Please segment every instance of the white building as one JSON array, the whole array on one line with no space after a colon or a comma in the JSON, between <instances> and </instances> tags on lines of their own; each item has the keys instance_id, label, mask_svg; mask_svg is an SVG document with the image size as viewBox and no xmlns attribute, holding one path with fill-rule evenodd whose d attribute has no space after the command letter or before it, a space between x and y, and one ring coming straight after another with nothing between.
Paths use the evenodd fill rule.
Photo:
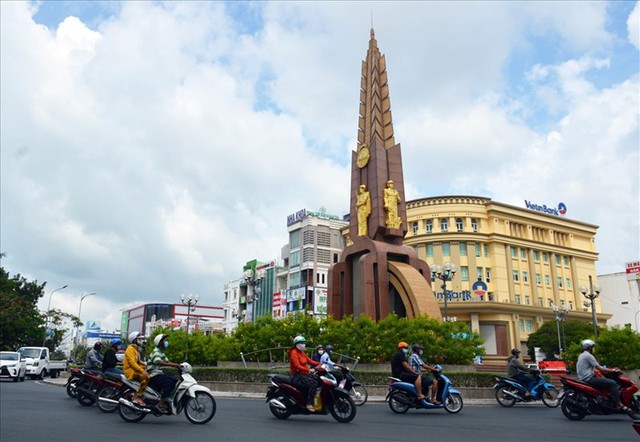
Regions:
<instances>
[{"instance_id":1,"label":"white building","mask_svg":"<svg viewBox=\"0 0 640 442\"><path fill-rule=\"evenodd\" d=\"M617 325L624 326L629 323L636 332L640 332L640 282L639 273L628 273L620 272L617 273L598 276L598 281L601 289L600 296L602 311L612 314L611 318L607 323L608 327Z\"/></svg>"}]
</instances>

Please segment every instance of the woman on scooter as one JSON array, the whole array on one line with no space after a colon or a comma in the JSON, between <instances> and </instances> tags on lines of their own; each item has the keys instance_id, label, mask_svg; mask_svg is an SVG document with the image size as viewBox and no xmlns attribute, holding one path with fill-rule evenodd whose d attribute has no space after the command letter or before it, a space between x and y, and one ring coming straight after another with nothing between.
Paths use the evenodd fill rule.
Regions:
<instances>
[{"instance_id":1,"label":"woman on scooter","mask_svg":"<svg viewBox=\"0 0 640 442\"><path fill-rule=\"evenodd\" d=\"M596 344L593 340L586 339L581 342L583 352L579 355L576 366L578 380L582 381L597 388L607 388L611 391L611 396L618 409L628 413L631 410L620 401L620 394L617 383L613 379L601 378L594 375L596 369L602 373L621 373L621 369L615 368L610 369L602 367L593 355L593 349Z\"/></svg>"},{"instance_id":2,"label":"woman on scooter","mask_svg":"<svg viewBox=\"0 0 640 442\"><path fill-rule=\"evenodd\" d=\"M391 362L392 373L392 377L400 379L401 381L414 384L416 388L417 399L422 401L425 397L422 393L422 378L409 364L406 359L409 349L409 344L402 341L397 344L398 351L395 354Z\"/></svg>"},{"instance_id":3,"label":"woman on scooter","mask_svg":"<svg viewBox=\"0 0 640 442\"><path fill-rule=\"evenodd\" d=\"M307 367L310 365L314 367L321 365L320 362L315 361L308 356L305 352L306 344L306 339L300 335L294 338L293 342L293 346L288 352L290 364L290 372L292 376L292 382L296 388L300 390L303 395L306 395L307 403L306 402L307 409L311 412L315 412L313 405L313 397L317 383L317 379L310 374L315 373L315 369Z\"/></svg>"},{"instance_id":4,"label":"woman on scooter","mask_svg":"<svg viewBox=\"0 0 640 442\"><path fill-rule=\"evenodd\" d=\"M129 334L129 340L130 344L125 351L123 367L126 378L130 380L136 380L140 382L140 385L136 394L132 400L136 405L144 406L145 404L142 398L145 389L150 379L149 373L146 370L146 363L141 360L140 351L143 344L143 337L137 330Z\"/></svg>"},{"instance_id":5,"label":"woman on scooter","mask_svg":"<svg viewBox=\"0 0 640 442\"><path fill-rule=\"evenodd\" d=\"M149 359L150 363L148 370L151 376L149 384L153 389L160 393L161 397L156 406L159 411L166 413L167 411L166 401L169 397L175 386L177 381L174 377L164 374L161 367L170 367L179 368L179 363L170 362L163 350L169 346L168 335L164 334L160 334L155 337L154 342L155 347L151 353Z\"/></svg>"}]
</instances>

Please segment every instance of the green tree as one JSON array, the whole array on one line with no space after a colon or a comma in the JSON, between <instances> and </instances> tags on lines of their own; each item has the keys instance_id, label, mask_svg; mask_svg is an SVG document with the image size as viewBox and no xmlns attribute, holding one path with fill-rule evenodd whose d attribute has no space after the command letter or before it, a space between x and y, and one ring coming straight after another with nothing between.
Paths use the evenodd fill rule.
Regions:
<instances>
[{"instance_id":1,"label":"green tree","mask_svg":"<svg viewBox=\"0 0 640 442\"><path fill-rule=\"evenodd\" d=\"M629 324L622 328L618 326L602 330L597 339L597 344L595 348L595 353L600 363L610 367L616 367L625 370L637 369L640 368L640 334L632 330Z\"/></svg>"},{"instance_id":2,"label":"green tree","mask_svg":"<svg viewBox=\"0 0 640 442\"><path fill-rule=\"evenodd\" d=\"M63 312L57 309L53 309L45 313L45 320L48 316L48 326L51 334L47 334L47 337L45 341L45 346L49 348L52 353L58 347L65 337L69 329L66 325L69 319L72 328L81 327L83 324L77 316Z\"/></svg>"},{"instance_id":3,"label":"green tree","mask_svg":"<svg viewBox=\"0 0 640 442\"><path fill-rule=\"evenodd\" d=\"M549 358L555 354L559 354L559 347L556 321L547 321L535 332L530 334L527 343L529 351L529 356L535 360L535 347L539 347ZM593 327L591 323L580 321L564 321L564 335L566 342L568 348L584 339L593 338Z\"/></svg>"},{"instance_id":4,"label":"green tree","mask_svg":"<svg viewBox=\"0 0 640 442\"><path fill-rule=\"evenodd\" d=\"M46 283L40 284L36 281L30 281L18 274L12 277L0 266L0 350L13 350L23 346L37 346L41 344L44 333L44 318L38 310L37 305L39 299L43 296Z\"/></svg>"}]
</instances>

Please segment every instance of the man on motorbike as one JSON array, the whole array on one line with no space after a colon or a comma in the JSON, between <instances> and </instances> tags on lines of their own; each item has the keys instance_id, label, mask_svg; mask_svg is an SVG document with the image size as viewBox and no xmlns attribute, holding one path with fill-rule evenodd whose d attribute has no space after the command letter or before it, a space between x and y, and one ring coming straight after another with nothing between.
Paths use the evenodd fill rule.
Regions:
<instances>
[{"instance_id":1,"label":"man on motorbike","mask_svg":"<svg viewBox=\"0 0 640 442\"><path fill-rule=\"evenodd\" d=\"M292 376L292 382L294 386L300 390L303 395L306 395L306 403L307 409L311 412L316 412L313 404L313 400L315 389L317 385L317 379L311 374L315 373L315 369L307 367L310 365L314 367L321 365L320 362L315 361L308 356L305 352L306 344L306 339L300 335L294 338L293 342L293 346L288 352L290 364L290 372Z\"/></svg>"},{"instance_id":2,"label":"man on motorbike","mask_svg":"<svg viewBox=\"0 0 640 442\"><path fill-rule=\"evenodd\" d=\"M321 345L317 347L316 352L312 355L312 359L315 361L320 362L322 356L325 352L324 346Z\"/></svg>"},{"instance_id":3,"label":"man on motorbike","mask_svg":"<svg viewBox=\"0 0 640 442\"><path fill-rule=\"evenodd\" d=\"M439 371L435 368L426 364L420 357L423 353L423 346L420 344L413 344L412 349L413 353L409 360L409 365L420 376L422 385L427 391L430 384L431 386L431 392L430 399L424 399L434 404L441 404L437 399L438 383L434 376L430 373ZM423 368L428 371L425 374L421 374Z\"/></svg>"},{"instance_id":4,"label":"man on motorbike","mask_svg":"<svg viewBox=\"0 0 640 442\"><path fill-rule=\"evenodd\" d=\"M102 368L103 372L109 372L119 374L124 374L124 372L117 368L118 361L116 355L118 348L122 343L122 342L119 338L115 338L111 340L111 345L104 354Z\"/></svg>"},{"instance_id":5,"label":"man on motorbike","mask_svg":"<svg viewBox=\"0 0 640 442\"><path fill-rule=\"evenodd\" d=\"M391 362L392 376L401 380L401 381L415 384L418 401L424 399L425 397L422 393L422 377L414 370L411 367L407 362L406 357L409 350L409 346L406 342L400 341L397 346L398 350L395 354Z\"/></svg>"},{"instance_id":6,"label":"man on motorbike","mask_svg":"<svg viewBox=\"0 0 640 442\"><path fill-rule=\"evenodd\" d=\"M620 402L620 394L617 383L612 379L595 376L595 369L602 373L621 373L621 369L615 368L610 369L601 366L593 355L593 350L596 343L592 340L586 339L581 342L583 352L579 355L576 366L578 380L582 381L597 388L609 388L612 398L618 409L628 412L631 410Z\"/></svg>"},{"instance_id":7,"label":"man on motorbike","mask_svg":"<svg viewBox=\"0 0 640 442\"><path fill-rule=\"evenodd\" d=\"M96 370L100 370L102 366L103 358L100 352L103 345L101 341L99 341L94 344L93 349L88 352L85 361L85 368L90 369Z\"/></svg>"},{"instance_id":8,"label":"man on motorbike","mask_svg":"<svg viewBox=\"0 0 640 442\"><path fill-rule=\"evenodd\" d=\"M325 350L320 359L321 364L326 365L330 371L334 371L337 369L341 369L345 367L341 364L334 363L331 358L331 356L334 351L334 346L331 344L327 344L324 348ZM339 381L343 378L340 374L333 373L333 374L337 381Z\"/></svg>"},{"instance_id":9,"label":"man on motorbike","mask_svg":"<svg viewBox=\"0 0 640 442\"><path fill-rule=\"evenodd\" d=\"M508 376L516 380L521 384L528 390L532 388L534 381L532 377L527 375L526 373L531 373L533 370L523 365L518 359L520 355L521 351L517 348L513 348L511 351L512 355L507 359L508 365ZM531 393L528 391L523 394L527 397L531 397Z\"/></svg>"},{"instance_id":10,"label":"man on motorbike","mask_svg":"<svg viewBox=\"0 0 640 442\"><path fill-rule=\"evenodd\" d=\"M129 340L130 344L125 351L125 354L123 367L126 378L130 380L136 380L140 382L140 385L136 394L133 399L133 402L141 406L145 405L144 401L142 397L145 389L150 380L150 376L146 369L146 363L141 360L140 351L143 344L143 337L140 332L134 331L129 334Z\"/></svg>"},{"instance_id":11,"label":"man on motorbike","mask_svg":"<svg viewBox=\"0 0 640 442\"><path fill-rule=\"evenodd\" d=\"M161 398L156 407L162 412L167 412L166 400L170 395L176 385L177 381L174 377L164 374L161 367L170 367L179 368L179 363L170 362L163 350L169 346L168 335L164 334L158 334L154 340L155 347L151 353L149 359L150 363L148 370L151 376L149 383L150 386L160 393Z\"/></svg>"}]
</instances>

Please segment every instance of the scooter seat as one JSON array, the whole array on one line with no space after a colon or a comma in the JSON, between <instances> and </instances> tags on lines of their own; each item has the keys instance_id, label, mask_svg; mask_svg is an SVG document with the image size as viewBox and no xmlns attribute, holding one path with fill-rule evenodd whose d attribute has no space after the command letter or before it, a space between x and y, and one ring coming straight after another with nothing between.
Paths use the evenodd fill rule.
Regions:
<instances>
[{"instance_id":1,"label":"scooter seat","mask_svg":"<svg viewBox=\"0 0 640 442\"><path fill-rule=\"evenodd\" d=\"M103 373L105 377L111 380L117 381L121 381L122 379L121 375L117 373L107 372L105 372Z\"/></svg>"},{"instance_id":2,"label":"scooter seat","mask_svg":"<svg viewBox=\"0 0 640 442\"><path fill-rule=\"evenodd\" d=\"M288 375L274 374L276 375L270 375L270 376L273 380L290 384L292 383L292 377Z\"/></svg>"}]
</instances>

